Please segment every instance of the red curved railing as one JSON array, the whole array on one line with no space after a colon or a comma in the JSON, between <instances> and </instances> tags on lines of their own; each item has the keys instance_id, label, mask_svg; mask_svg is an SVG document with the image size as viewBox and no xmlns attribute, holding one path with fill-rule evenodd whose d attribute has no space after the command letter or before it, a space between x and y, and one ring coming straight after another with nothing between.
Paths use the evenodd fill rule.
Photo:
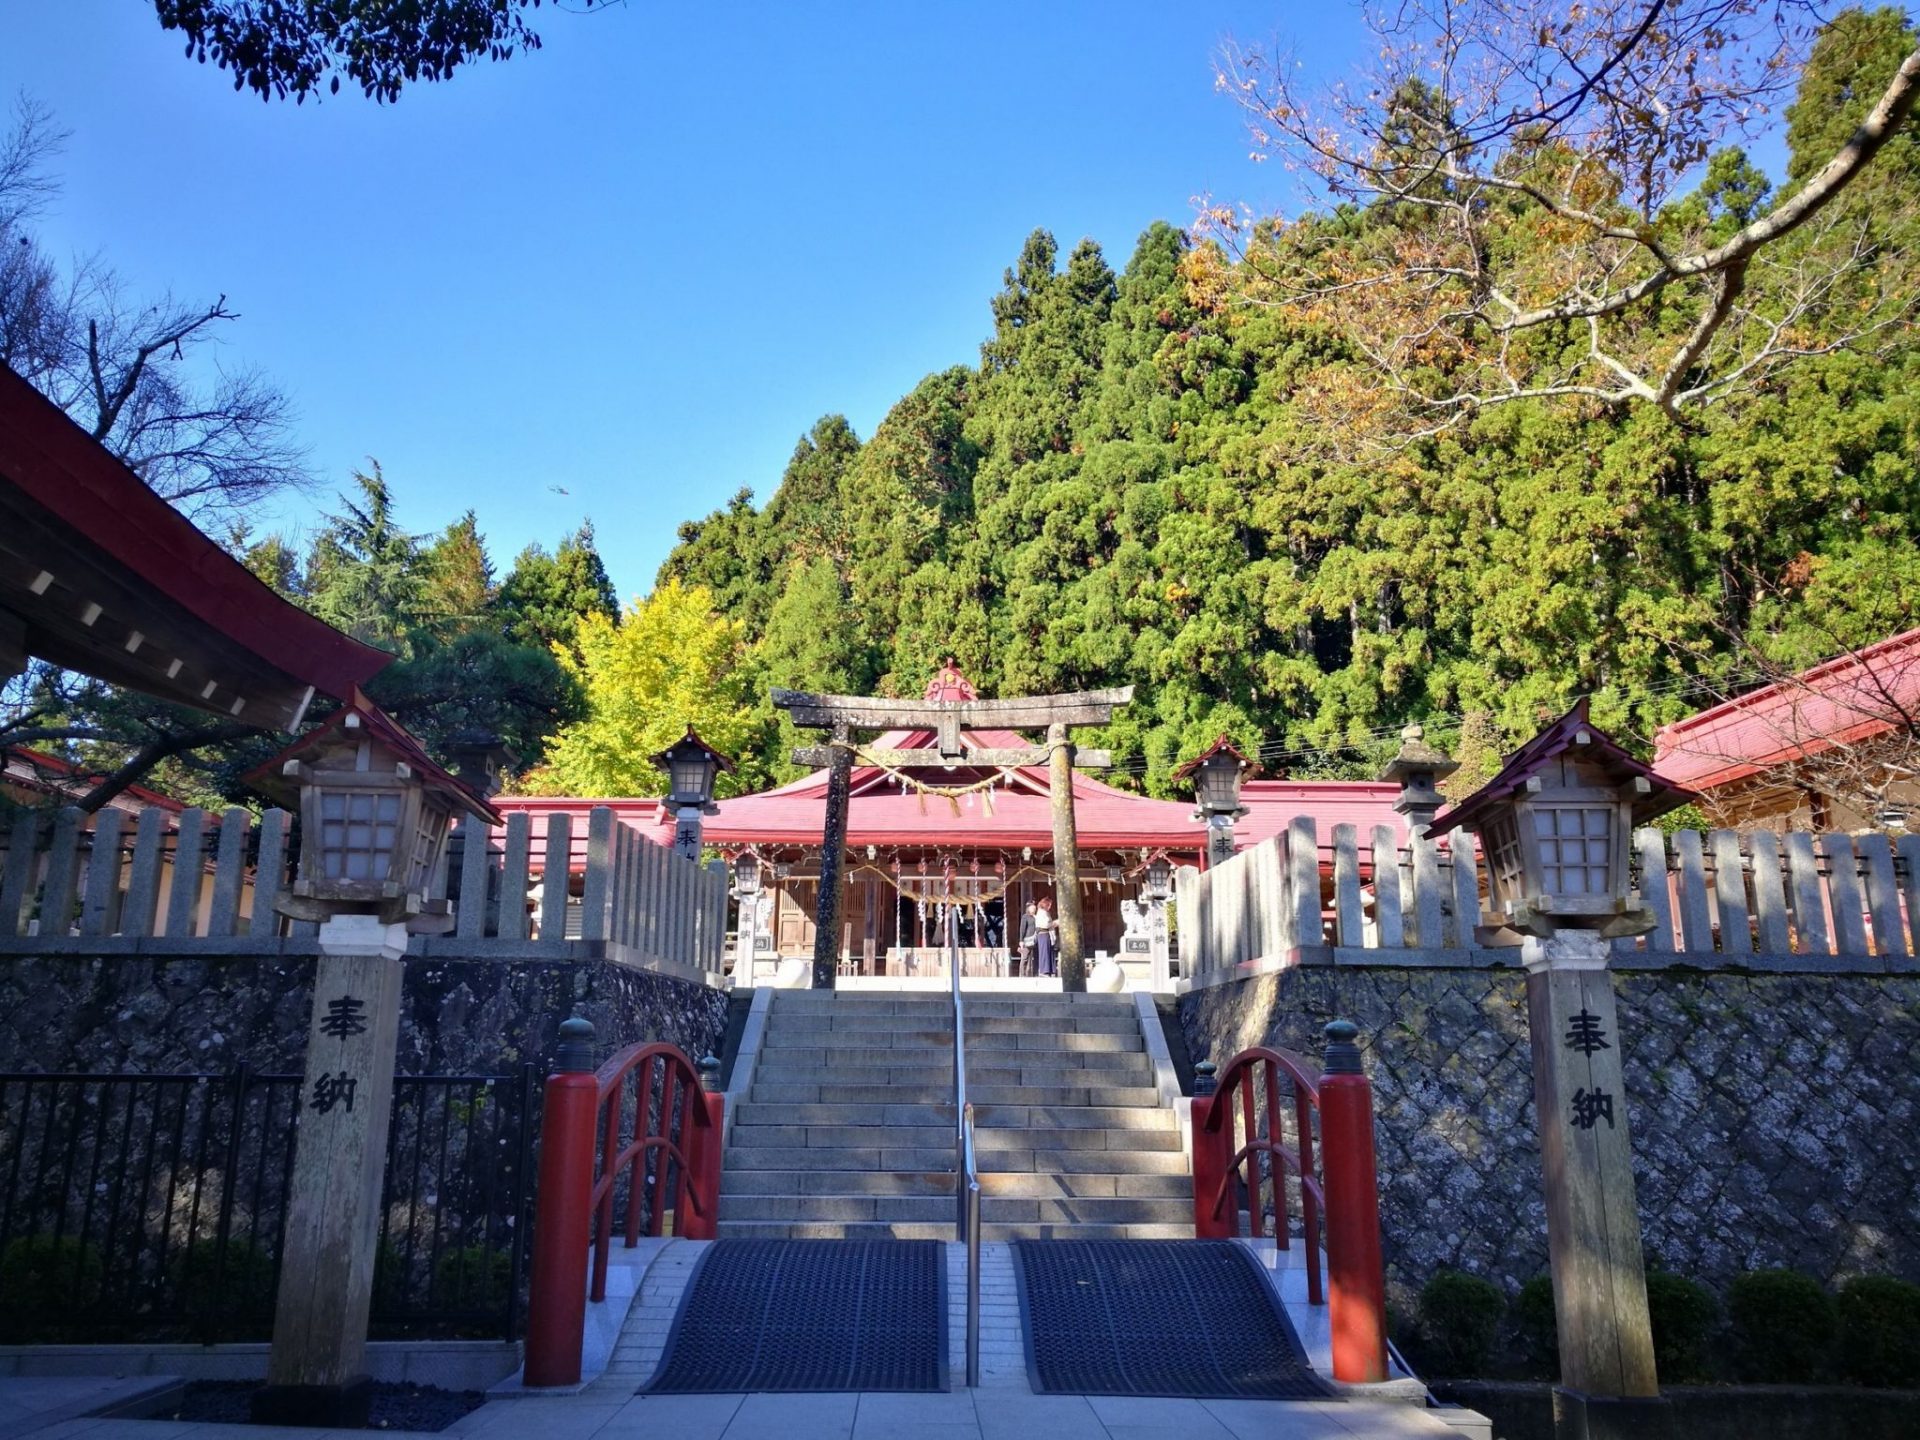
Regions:
<instances>
[{"instance_id":1,"label":"red curved railing","mask_svg":"<svg viewBox=\"0 0 1920 1440\"><path fill-rule=\"evenodd\" d=\"M1216 1094L1194 1103L1196 1234L1204 1238L1229 1238L1239 1234L1240 1197L1244 1193L1251 1236L1264 1237L1263 1179L1274 1219L1274 1238L1279 1248L1291 1248L1286 1173L1299 1181L1310 1304L1325 1304L1320 1253L1320 1228L1326 1199L1314 1160L1314 1121L1320 1102L1318 1083L1299 1054L1279 1049L1251 1047L1233 1058L1219 1077ZM1283 1074L1290 1083L1297 1141L1289 1148L1280 1129L1282 1110L1279 1082ZM1202 1134L1209 1140L1205 1152L1218 1168L1218 1173L1201 1176ZM1235 1148L1236 1120L1244 1142Z\"/></svg>"},{"instance_id":2,"label":"red curved railing","mask_svg":"<svg viewBox=\"0 0 1920 1440\"><path fill-rule=\"evenodd\" d=\"M1284 1050L1256 1046L1235 1055L1218 1075L1218 1090L1192 1099L1195 1230L1199 1238L1236 1237L1243 1192L1253 1237L1264 1235L1263 1184L1271 1205L1276 1245L1291 1248L1286 1176L1294 1175L1300 1192L1308 1297L1312 1305L1328 1304L1334 1378L1350 1382L1378 1382L1387 1377L1384 1283L1370 1085L1362 1068L1355 1026L1340 1020L1328 1025L1325 1068L1316 1076L1303 1056ZM1293 1141L1284 1134L1288 1107L1293 1118ZM1292 1106L1283 1105L1281 1078L1286 1079Z\"/></svg>"},{"instance_id":3,"label":"red curved railing","mask_svg":"<svg viewBox=\"0 0 1920 1440\"><path fill-rule=\"evenodd\" d=\"M563 1025L560 1070L548 1078L544 1100L524 1379L529 1387L578 1384L586 1304L604 1301L614 1226L616 1192L625 1179L624 1246L635 1247L641 1234L662 1235L670 1183L676 1236L708 1240L716 1235L725 1098L703 1088L700 1072L679 1048L660 1042L629 1046L592 1071L568 1063L591 1053L592 1029L576 1019Z\"/></svg>"}]
</instances>

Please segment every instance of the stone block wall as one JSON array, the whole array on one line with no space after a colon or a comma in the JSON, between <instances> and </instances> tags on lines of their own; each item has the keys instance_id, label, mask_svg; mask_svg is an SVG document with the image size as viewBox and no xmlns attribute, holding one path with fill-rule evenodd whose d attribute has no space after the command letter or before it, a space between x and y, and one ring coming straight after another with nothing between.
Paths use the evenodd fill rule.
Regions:
<instances>
[{"instance_id":1,"label":"stone block wall","mask_svg":"<svg viewBox=\"0 0 1920 1440\"><path fill-rule=\"evenodd\" d=\"M264 1072L300 1072L311 997L314 943L289 940L249 953L65 953L0 955L0 1070L218 1074L242 1063ZM398 1054L401 1074L504 1074L525 1061L545 1065L560 1021L577 1012L593 1021L604 1050L644 1040L670 1040L696 1059L719 1047L725 1023L727 996L711 987L602 960L497 957L468 959L408 956Z\"/></svg>"},{"instance_id":2,"label":"stone block wall","mask_svg":"<svg viewBox=\"0 0 1920 1440\"><path fill-rule=\"evenodd\" d=\"M1643 1235L1650 1259L1720 1289L1742 1269L1791 1265L1829 1282L1864 1271L1920 1280L1920 975L1819 973L1810 966L1797 973L1647 969L1615 973ZM1441 1266L1479 1272L1511 1290L1547 1267L1546 1242L1523 977L1517 969L1340 964L1297 968L1202 989L1181 997L1180 1015L1192 1057L1222 1063L1241 1048L1265 1042L1319 1057L1322 1025L1339 1016L1360 1025L1376 1102L1377 1141L1390 1286L1400 1304Z\"/></svg>"}]
</instances>

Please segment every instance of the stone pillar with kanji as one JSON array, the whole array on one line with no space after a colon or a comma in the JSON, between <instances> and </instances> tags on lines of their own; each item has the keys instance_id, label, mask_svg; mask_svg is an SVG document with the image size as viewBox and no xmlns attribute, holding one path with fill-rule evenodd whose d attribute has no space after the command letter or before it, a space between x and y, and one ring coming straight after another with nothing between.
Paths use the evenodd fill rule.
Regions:
<instances>
[{"instance_id":1,"label":"stone pillar with kanji","mask_svg":"<svg viewBox=\"0 0 1920 1440\"><path fill-rule=\"evenodd\" d=\"M1631 1150L1629 1106L1622 1063L1623 1044L1608 957L1611 943L1592 930L1565 930L1523 942L1537 1118L1542 1153L1562 1384L1561 1404L1586 1408L1591 1397L1647 1401L1658 1395ZM1589 1416L1585 1433L1596 1434Z\"/></svg>"},{"instance_id":2,"label":"stone pillar with kanji","mask_svg":"<svg viewBox=\"0 0 1920 1440\"><path fill-rule=\"evenodd\" d=\"M391 1106L407 932L404 925L383 923L372 915L345 915L330 919L322 926L301 1088L267 1388L253 1402L255 1422L365 1427L371 1390L365 1354Z\"/></svg>"}]
</instances>

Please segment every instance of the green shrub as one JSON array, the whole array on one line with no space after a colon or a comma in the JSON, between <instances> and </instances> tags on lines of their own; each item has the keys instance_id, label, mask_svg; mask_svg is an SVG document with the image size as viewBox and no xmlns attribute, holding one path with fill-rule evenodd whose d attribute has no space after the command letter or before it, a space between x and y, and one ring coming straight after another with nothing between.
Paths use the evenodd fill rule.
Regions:
<instances>
[{"instance_id":1,"label":"green shrub","mask_svg":"<svg viewBox=\"0 0 1920 1440\"><path fill-rule=\"evenodd\" d=\"M1550 1275L1539 1275L1527 1281L1518 1292L1511 1309L1519 1349L1530 1371L1550 1375L1557 1375L1559 1363L1556 1310Z\"/></svg>"},{"instance_id":2,"label":"green shrub","mask_svg":"<svg viewBox=\"0 0 1920 1440\"><path fill-rule=\"evenodd\" d=\"M216 1240L197 1240L169 1261L168 1277L180 1307L199 1338L238 1339L264 1339L271 1335L275 1298L275 1267L273 1254L246 1239L230 1239L223 1255Z\"/></svg>"},{"instance_id":3,"label":"green shrub","mask_svg":"<svg viewBox=\"0 0 1920 1440\"><path fill-rule=\"evenodd\" d=\"M445 1252L435 1264L433 1275L433 1299L435 1307L477 1312L491 1312L504 1309L512 1279L512 1256L510 1251L485 1245L473 1245Z\"/></svg>"},{"instance_id":4,"label":"green shrub","mask_svg":"<svg viewBox=\"0 0 1920 1440\"><path fill-rule=\"evenodd\" d=\"M74 1327L98 1302L104 1271L98 1250L78 1238L28 1234L12 1240L0 1254L0 1340L12 1343L64 1341L75 1338Z\"/></svg>"},{"instance_id":5,"label":"green shrub","mask_svg":"<svg viewBox=\"0 0 1920 1440\"><path fill-rule=\"evenodd\" d=\"M1897 1388L1920 1388L1920 1287L1891 1277L1869 1276L1852 1278L1843 1285L1838 1296L1838 1322L1845 1373L1863 1385Z\"/></svg>"},{"instance_id":6,"label":"green shrub","mask_svg":"<svg viewBox=\"0 0 1920 1440\"><path fill-rule=\"evenodd\" d=\"M1794 1383L1817 1379L1825 1373L1837 1330L1833 1300L1814 1279L1796 1271L1777 1269L1746 1273L1735 1278L1728 1292L1728 1309L1739 1379L1762 1383Z\"/></svg>"},{"instance_id":7,"label":"green shrub","mask_svg":"<svg viewBox=\"0 0 1920 1440\"><path fill-rule=\"evenodd\" d=\"M1647 1273L1646 1284L1656 1368L1662 1382L1676 1382L1699 1378L1704 1374L1707 1343L1719 1318L1719 1305L1713 1293L1704 1286L1674 1274L1656 1270Z\"/></svg>"},{"instance_id":8,"label":"green shrub","mask_svg":"<svg viewBox=\"0 0 1920 1440\"><path fill-rule=\"evenodd\" d=\"M1485 1278L1450 1270L1440 1270L1426 1283L1419 1296L1420 1325L1426 1353L1446 1377L1469 1377L1484 1373L1498 1340L1506 1302L1499 1289Z\"/></svg>"}]
</instances>

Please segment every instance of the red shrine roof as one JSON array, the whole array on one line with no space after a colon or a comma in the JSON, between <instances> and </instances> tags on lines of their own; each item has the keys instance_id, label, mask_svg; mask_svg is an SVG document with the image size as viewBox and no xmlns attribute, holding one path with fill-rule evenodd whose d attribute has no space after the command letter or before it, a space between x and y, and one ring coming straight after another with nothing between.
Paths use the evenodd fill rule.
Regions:
<instances>
[{"instance_id":1,"label":"red shrine roof","mask_svg":"<svg viewBox=\"0 0 1920 1440\"><path fill-rule=\"evenodd\" d=\"M847 844L904 847L1052 848L1051 806L1047 770L1039 766L1016 769L1011 786L994 790L992 815L977 793L957 818L945 797L904 792L883 770L855 763L852 775ZM1236 828L1241 849L1277 834L1298 814L1314 816L1321 850L1330 856L1335 824L1355 824L1359 831L1362 855L1368 856L1372 826L1385 825L1404 843L1405 821L1391 809L1399 788L1393 784L1335 781L1252 781L1243 786L1242 801L1249 813ZM1083 848L1165 847L1179 858L1204 851L1206 831L1193 818L1192 802L1163 801L1124 792L1081 772L1074 772L1075 826ZM751 845L819 845L822 836L827 780L824 769L767 792L716 801L718 813L703 821L704 842L727 848ZM654 841L671 843L673 818L656 798L589 799L499 796L493 802L502 813L526 812L535 854L543 853L547 817L558 812L575 816L571 838L575 864L584 863L587 810L603 804ZM922 749L935 743L931 731L882 734L866 748ZM1013 731L965 731L968 747L1012 748L1027 743ZM961 786L983 776L978 770L957 770L950 776L935 768L914 773L924 784Z\"/></svg>"},{"instance_id":2,"label":"red shrine roof","mask_svg":"<svg viewBox=\"0 0 1920 1440\"><path fill-rule=\"evenodd\" d=\"M1330 854L1335 826L1354 824L1361 854L1370 868L1371 831L1375 826L1389 827L1399 844L1407 843L1406 819L1392 809L1401 787L1391 782L1290 780L1244 781L1240 801L1248 813L1236 825L1236 842L1243 849L1283 832L1294 817L1308 814L1315 820L1318 847Z\"/></svg>"},{"instance_id":3,"label":"red shrine roof","mask_svg":"<svg viewBox=\"0 0 1920 1440\"><path fill-rule=\"evenodd\" d=\"M1666 778L1695 790L1723 786L1783 764L1812 757L1892 731L1907 717L1920 711L1920 629L1912 629L1667 725L1656 732L1654 765Z\"/></svg>"},{"instance_id":4,"label":"red shrine roof","mask_svg":"<svg viewBox=\"0 0 1920 1440\"><path fill-rule=\"evenodd\" d=\"M848 844L1008 847L1026 845L1044 849L1052 846L1051 799L1045 766L1014 769L1010 783L992 792L991 813L984 792L961 799L958 817L947 798L901 789L885 770L856 763L852 773L848 825ZM1073 777L1076 828L1082 847L1167 846L1197 850L1204 846L1204 832L1191 820L1192 806L1129 794L1076 771ZM719 814L704 821L703 836L709 844L819 843L829 776L823 769L772 791L717 802ZM937 768L912 772L922 784L958 787L986 777L980 769L957 769L949 774ZM932 747L935 738L930 731L894 732L877 738L866 748L921 749ZM1013 748L1028 743L1012 731L963 731L968 748Z\"/></svg>"}]
</instances>

